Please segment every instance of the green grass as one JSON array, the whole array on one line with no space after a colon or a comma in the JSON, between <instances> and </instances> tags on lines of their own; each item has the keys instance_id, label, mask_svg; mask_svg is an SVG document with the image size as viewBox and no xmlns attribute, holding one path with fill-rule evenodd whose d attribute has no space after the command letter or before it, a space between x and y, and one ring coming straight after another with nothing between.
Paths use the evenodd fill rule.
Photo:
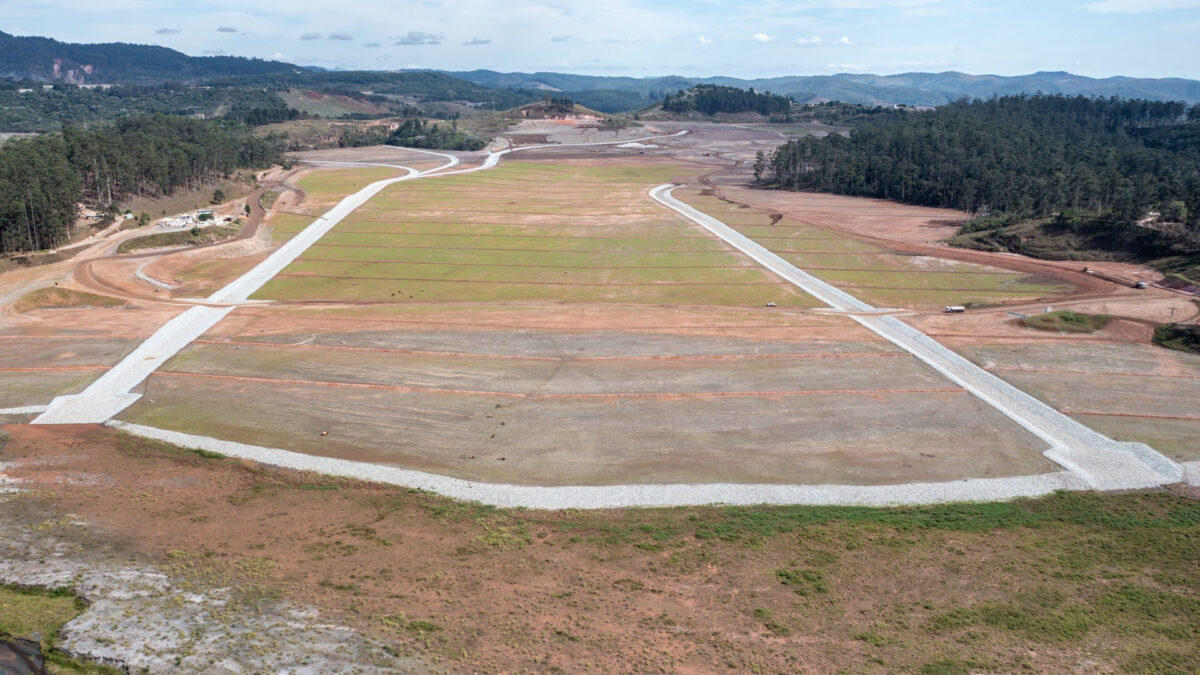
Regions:
<instances>
[{"instance_id":1,"label":"green grass","mask_svg":"<svg viewBox=\"0 0 1200 675\"><path fill-rule=\"evenodd\" d=\"M68 588L42 588L0 584L0 636L6 635L38 642L49 666L48 671L52 673L85 673L101 675L113 675L124 671L77 660L55 650L63 626L86 609L87 603Z\"/></svg>"},{"instance_id":2,"label":"green grass","mask_svg":"<svg viewBox=\"0 0 1200 675\"><path fill-rule=\"evenodd\" d=\"M394 184L357 211L258 293L260 298L342 300L386 302L485 302L544 301L753 306L774 302L782 306L805 307L815 304L807 296L788 286L647 198L648 187L678 174L670 167L579 167L509 163L490 171ZM275 224L280 232L308 224L288 221Z\"/></svg>"},{"instance_id":3,"label":"green grass","mask_svg":"<svg viewBox=\"0 0 1200 675\"><path fill-rule=\"evenodd\" d=\"M1190 326L1179 324L1164 324L1156 327L1153 338L1154 343L1166 348L1193 353L1200 353L1200 329L1196 326Z\"/></svg>"},{"instance_id":4,"label":"green grass","mask_svg":"<svg viewBox=\"0 0 1200 675\"><path fill-rule=\"evenodd\" d=\"M710 196L684 192L676 195L698 209L714 216L813 275L878 306L936 306L948 304L989 303L1020 297L1034 297L1069 290L1064 285L1030 279L1022 274L970 264L933 261L925 257L900 255L881 247L843 234L805 225L789 218L783 218L772 224L770 215L765 212L741 207Z\"/></svg>"},{"instance_id":5,"label":"green grass","mask_svg":"<svg viewBox=\"0 0 1200 675\"><path fill-rule=\"evenodd\" d=\"M37 639L45 648L52 647L59 630L64 624L80 614L87 605L66 588L46 589L29 588L10 585L0 585L0 632L24 639Z\"/></svg>"},{"instance_id":6,"label":"green grass","mask_svg":"<svg viewBox=\"0 0 1200 675\"><path fill-rule=\"evenodd\" d=\"M1021 320L1025 326L1041 330L1062 332L1085 333L1091 333L1108 325L1112 319L1110 315L1077 313L1069 310L1061 310L1027 317Z\"/></svg>"},{"instance_id":7,"label":"green grass","mask_svg":"<svg viewBox=\"0 0 1200 675\"><path fill-rule=\"evenodd\" d=\"M319 201L352 194L371 183L400 175L402 172L398 169L386 167L370 167L368 168L340 169L323 169L310 172L301 178L297 184L307 195L307 200Z\"/></svg>"},{"instance_id":8,"label":"green grass","mask_svg":"<svg viewBox=\"0 0 1200 675\"><path fill-rule=\"evenodd\" d=\"M120 299L86 292L63 288L57 286L38 289L23 296L13 303L12 310L17 313L22 313L36 309L82 307L109 307L124 306L126 302Z\"/></svg>"},{"instance_id":9,"label":"green grass","mask_svg":"<svg viewBox=\"0 0 1200 675\"><path fill-rule=\"evenodd\" d=\"M202 228L168 232L163 232L124 241L118 248L118 253L124 253L141 249L175 246L196 246L225 240L237 235L241 228L218 225L213 225Z\"/></svg>"}]
</instances>

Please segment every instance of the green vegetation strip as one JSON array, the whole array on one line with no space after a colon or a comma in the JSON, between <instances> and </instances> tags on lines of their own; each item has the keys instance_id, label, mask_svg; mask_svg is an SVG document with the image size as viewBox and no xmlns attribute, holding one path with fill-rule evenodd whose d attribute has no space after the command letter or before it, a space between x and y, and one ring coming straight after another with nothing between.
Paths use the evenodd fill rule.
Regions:
<instances>
[{"instance_id":1,"label":"green vegetation strip","mask_svg":"<svg viewBox=\"0 0 1200 675\"><path fill-rule=\"evenodd\" d=\"M228 239L236 235L240 231L240 227L214 226L202 228L194 228L187 230L159 233L127 240L118 247L117 253L126 253L134 250L176 246L195 246L214 243Z\"/></svg>"},{"instance_id":2,"label":"green vegetation strip","mask_svg":"<svg viewBox=\"0 0 1200 675\"><path fill-rule=\"evenodd\" d=\"M1028 327L1041 330L1082 333L1090 333L1103 328L1111 322L1112 317L1108 315L1078 313L1068 310L1056 311L1027 317L1021 320Z\"/></svg>"},{"instance_id":3,"label":"green vegetation strip","mask_svg":"<svg viewBox=\"0 0 1200 675\"><path fill-rule=\"evenodd\" d=\"M1154 343L1167 348L1188 352L1200 354L1200 327L1194 325L1190 326L1179 324L1166 324L1156 327L1153 338Z\"/></svg>"},{"instance_id":4,"label":"green vegetation strip","mask_svg":"<svg viewBox=\"0 0 1200 675\"><path fill-rule=\"evenodd\" d=\"M9 636L38 643L49 667L47 672L58 673L93 673L109 675L124 671L77 660L56 649L62 627L86 609L88 603L68 588L44 588L5 584L0 584L0 637Z\"/></svg>"}]
</instances>

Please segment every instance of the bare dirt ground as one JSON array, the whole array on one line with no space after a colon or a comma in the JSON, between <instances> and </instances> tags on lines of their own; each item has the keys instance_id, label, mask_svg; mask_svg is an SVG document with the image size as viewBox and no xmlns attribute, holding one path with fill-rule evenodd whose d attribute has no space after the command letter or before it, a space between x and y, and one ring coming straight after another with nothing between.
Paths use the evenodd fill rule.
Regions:
<instances>
[{"instance_id":1,"label":"bare dirt ground","mask_svg":"<svg viewBox=\"0 0 1200 675\"><path fill-rule=\"evenodd\" d=\"M0 504L6 525L67 538L66 550L80 551L98 540L72 537L81 518L119 560L151 564L182 588L206 593L232 587L251 604L283 598L330 613L335 622L387 643L404 665L420 670L757 672L1196 671L1196 511L1189 501L1163 493L1108 496L1061 494L1040 501L907 510L699 508L572 513L502 511L410 491L283 471L138 441L104 428L8 426L12 438L0 451L0 483L17 478L28 494ZM133 417L166 427L491 480L617 483L640 479L874 483L1036 473L1055 469L1022 431L970 396L938 382L848 319L785 307L475 302L316 302L240 308L147 384ZM1069 281L1077 290L1054 301L1129 317L1088 337L1035 333L1013 323L1026 306L910 318L934 336L1107 434L1146 442L1177 459L1197 458L1196 363L1143 344L1147 321L1160 319L1178 297L1121 289L1072 269L1008 256L978 257L918 240L941 216L901 217L903 238L887 238L888 206L867 204L869 232L842 228L836 209L825 203L820 228L902 252L995 266ZM40 310L0 318L0 377L8 405L26 405L79 389L182 307L132 275L147 259L107 260L118 241L105 239L80 260L0 277L0 294L19 294L91 270L134 308ZM687 164L680 177L717 170L779 144L779 135L752 128L662 123L635 133L694 131L657 148L557 148L518 156L523 160L584 166ZM169 254L144 268L194 294L212 288L253 259L226 257L214 249ZM337 191L307 198L293 186L272 209L278 218L320 209ZM245 649L276 657L288 647L253 639ZM273 660L242 669L280 668Z\"/></svg>"},{"instance_id":2,"label":"bare dirt ground","mask_svg":"<svg viewBox=\"0 0 1200 675\"><path fill-rule=\"evenodd\" d=\"M1108 496L1062 494L1031 502L899 510L784 508L630 509L594 513L509 511L455 502L413 491L273 469L154 445L97 427L8 427L11 439L0 451L5 475L19 480L25 495L0 504L4 519L61 545L53 565L101 551L108 566L133 563L164 575L163 583L197 598L231 596L227 611L213 613L204 633L225 636L219 646L230 658L209 668L279 669L299 650L328 646L298 631L311 624L346 625L377 641L368 653L360 640L343 646L349 664L366 669L391 653L393 670L464 672L935 672L1192 671L1197 667L1195 533L1200 511L1184 497L1161 493ZM158 591L140 606L118 607L99 626L169 626L172 594ZM260 607L259 622L271 627L279 601L320 610L288 632L259 627L243 616L244 608ZM198 668L189 644L213 655L208 642L180 641L172 634L148 645L165 666L176 653ZM323 670L340 664L322 659Z\"/></svg>"},{"instance_id":3,"label":"bare dirt ground","mask_svg":"<svg viewBox=\"0 0 1200 675\"><path fill-rule=\"evenodd\" d=\"M745 329L736 330L737 338L692 338L661 325L655 334L624 333L607 324L605 332L487 330L464 309L455 318L476 329L470 332L410 323L403 333L388 332L378 322L363 322L361 333L311 331L266 334L267 326L299 328L286 322L234 320L213 332L226 337L191 346L146 385L146 397L122 419L168 428L324 455L390 463L471 478L527 484L573 484L643 482L883 483L1038 473L1053 470L1035 440L914 360L859 332L863 342L845 341L860 328L843 317L805 317L819 328L765 326L779 338L766 342L747 338ZM304 423L270 414L275 405L306 410ZM496 325L521 325L516 313ZM968 428L970 442L952 441Z\"/></svg>"}]
</instances>

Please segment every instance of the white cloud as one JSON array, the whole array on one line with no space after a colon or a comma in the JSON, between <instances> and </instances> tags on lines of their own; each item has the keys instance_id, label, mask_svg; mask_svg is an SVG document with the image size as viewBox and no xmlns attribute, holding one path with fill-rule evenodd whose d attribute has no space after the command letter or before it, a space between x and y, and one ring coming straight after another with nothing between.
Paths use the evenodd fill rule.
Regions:
<instances>
[{"instance_id":1,"label":"white cloud","mask_svg":"<svg viewBox=\"0 0 1200 675\"><path fill-rule=\"evenodd\" d=\"M181 30L178 28L168 28L164 27L156 30L155 33L161 35L172 35L181 33Z\"/></svg>"},{"instance_id":2,"label":"white cloud","mask_svg":"<svg viewBox=\"0 0 1200 675\"><path fill-rule=\"evenodd\" d=\"M837 44L842 45L849 45L853 44L851 40L846 35L836 41Z\"/></svg>"},{"instance_id":3,"label":"white cloud","mask_svg":"<svg viewBox=\"0 0 1200 675\"><path fill-rule=\"evenodd\" d=\"M699 43L703 45L710 45L715 43L715 40L707 37L704 35L700 35L698 39Z\"/></svg>"},{"instance_id":4,"label":"white cloud","mask_svg":"<svg viewBox=\"0 0 1200 675\"><path fill-rule=\"evenodd\" d=\"M774 40L776 36L772 36L765 33L756 33L751 36L751 39L756 42L763 43L768 43Z\"/></svg>"},{"instance_id":5,"label":"white cloud","mask_svg":"<svg viewBox=\"0 0 1200 675\"><path fill-rule=\"evenodd\" d=\"M238 29L233 27L227 26L221 26L216 29L217 32L228 33L237 33Z\"/></svg>"},{"instance_id":6,"label":"white cloud","mask_svg":"<svg viewBox=\"0 0 1200 675\"><path fill-rule=\"evenodd\" d=\"M381 46L381 44L377 42L371 42L367 43L364 43L363 46L369 48L377 48Z\"/></svg>"},{"instance_id":7,"label":"white cloud","mask_svg":"<svg viewBox=\"0 0 1200 675\"><path fill-rule=\"evenodd\" d=\"M833 69L843 71L864 71L868 69L868 66L864 64L844 63L837 64L831 63L826 65L826 69Z\"/></svg>"},{"instance_id":8,"label":"white cloud","mask_svg":"<svg viewBox=\"0 0 1200 675\"><path fill-rule=\"evenodd\" d=\"M462 42L462 46L477 46L486 45L491 43L491 39L477 38L473 38L470 40Z\"/></svg>"},{"instance_id":9,"label":"white cloud","mask_svg":"<svg viewBox=\"0 0 1200 675\"><path fill-rule=\"evenodd\" d=\"M1200 0L1102 0L1083 4L1083 8L1089 11L1103 13L1141 13L1157 11L1200 8Z\"/></svg>"},{"instance_id":10,"label":"white cloud","mask_svg":"<svg viewBox=\"0 0 1200 675\"><path fill-rule=\"evenodd\" d=\"M307 32L302 34L299 38L300 40L305 41L319 40L323 36L317 32Z\"/></svg>"},{"instance_id":11,"label":"white cloud","mask_svg":"<svg viewBox=\"0 0 1200 675\"><path fill-rule=\"evenodd\" d=\"M440 34L425 33L420 31L410 31L406 34L398 37L390 38L396 41L392 44L402 46L427 45L439 45L444 37Z\"/></svg>"},{"instance_id":12,"label":"white cloud","mask_svg":"<svg viewBox=\"0 0 1200 675\"><path fill-rule=\"evenodd\" d=\"M815 35L809 38L802 37L795 39L795 44L801 46L816 46L823 43L822 37Z\"/></svg>"},{"instance_id":13,"label":"white cloud","mask_svg":"<svg viewBox=\"0 0 1200 675\"><path fill-rule=\"evenodd\" d=\"M561 43L570 41L574 38L569 35L555 35L550 38L550 42Z\"/></svg>"},{"instance_id":14,"label":"white cloud","mask_svg":"<svg viewBox=\"0 0 1200 675\"><path fill-rule=\"evenodd\" d=\"M354 39L353 36L346 32L335 32L330 34L327 38L328 40L343 41L351 41Z\"/></svg>"}]
</instances>

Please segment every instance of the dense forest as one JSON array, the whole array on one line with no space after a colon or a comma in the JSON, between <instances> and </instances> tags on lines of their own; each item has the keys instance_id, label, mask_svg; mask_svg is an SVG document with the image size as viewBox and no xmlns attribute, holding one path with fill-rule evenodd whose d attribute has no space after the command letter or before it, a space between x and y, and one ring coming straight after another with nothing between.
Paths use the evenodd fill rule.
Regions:
<instances>
[{"instance_id":1,"label":"dense forest","mask_svg":"<svg viewBox=\"0 0 1200 675\"><path fill-rule=\"evenodd\" d=\"M1148 211L1172 209L1196 229L1200 223L1200 105L1188 110L1184 103L1036 95L1021 95L954 103L935 110L886 117L857 125L849 138L838 135L790 141L756 163L756 173L762 182L788 189L821 191L893 199L912 203L1025 218L1049 216L1068 208L1127 224L1143 218Z\"/></svg>"},{"instance_id":2,"label":"dense forest","mask_svg":"<svg viewBox=\"0 0 1200 675\"><path fill-rule=\"evenodd\" d=\"M390 145L419 148L472 151L479 150L486 146L487 141L459 130L456 119L449 124L430 123L418 118L405 120L387 139L386 143Z\"/></svg>"},{"instance_id":3,"label":"dense forest","mask_svg":"<svg viewBox=\"0 0 1200 675\"><path fill-rule=\"evenodd\" d=\"M272 90L303 89L331 93L345 93L378 95L388 97L401 97L419 102L442 101L455 101L473 104L480 108L501 110L542 99L542 93L524 90L494 89L432 71L398 72L345 71L333 72L296 71L229 78L207 82L212 87L263 88Z\"/></svg>"},{"instance_id":4,"label":"dense forest","mask_svg":"<svg viewBox=\"0 0 1200 675\"><path fill-rule=\"evenodd\" d=\"M176 190L198 188L214 178L229 175L239 168L265 166L276 158L278 152L269 142L253 137L245 127L181 117L157 116L129 116L106 128L91 131L67 126L61 135L45 135L26 140L12 140L0 146L0 253L49 248L63 244L71 235L79 202L108 205L133 197L152 197L170 194Z\"/></svg>"},{"instance_id":5,"label":"dense forest","mask_svg":"<svg viewBox=\"0 0 1200 675\"><path fill-rule=\"evenodd\" d=\"M57 84L49 90L32 81L0 80L0 132L57 132L66 124L87 125L99 122L108 122L129 114L201 115L210 116L219 111L238 111L243 113L255 109L270 109L287 108L284 102L275 92L253 87L201 87L177 84L137 85L122 85L104 89Z\"/></svg>"},{"instance_id":6,"label":"dense forest","mask_svg":"<svg viewBox=\"0 0 1200 675\"><path fill-rule=\"evenodd\" d=\"M15 78L30 78L42 81L84 83L151 83L163 81L195 81L227 76L274 72L288 72L296 70L296 66L281 62L230 56L193 57L165 47L121 43L87 44L65 43L50 38L14 36L0 31L0 76Z\"/></svg>"},{"instance_id":7,"label":"dense forest","mask_svg":"<svg viewBox=\"0 0 1200 675\"><path fill-rule=\"evenodd\" d=\"M792 103L790 98L769 93L760 93L752 89L745 90L731 87L711 85L698 85L689 90L680 91L673 95L669 94L663 99L662 107L665 111L680 114L695 112L710 116L719 113L735 113L754 112L767 117L779 115L784 116L789 114Z\"/></svg>"}]
</instances>

